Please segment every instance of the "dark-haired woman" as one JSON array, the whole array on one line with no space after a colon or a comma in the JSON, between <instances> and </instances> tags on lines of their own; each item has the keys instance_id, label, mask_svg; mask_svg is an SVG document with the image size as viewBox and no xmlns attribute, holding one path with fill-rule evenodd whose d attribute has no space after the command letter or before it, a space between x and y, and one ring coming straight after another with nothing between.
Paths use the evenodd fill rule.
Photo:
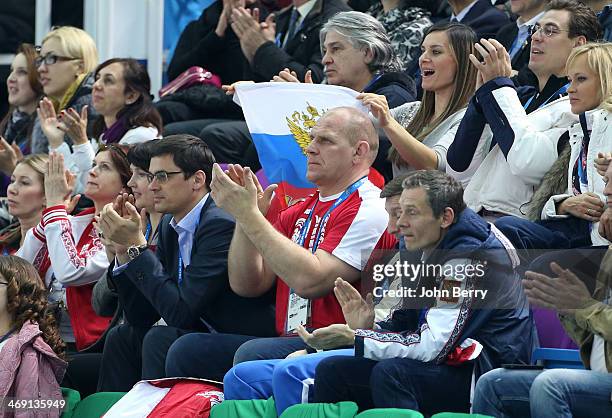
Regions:
<instances>
[{"instance_id":1,"label":"dark-haired woman","mask_svg":"<svg viewBox=\"0 0 612 418\"><path fill-rule=\"evenodd\" d=\"M421 101L412 102L390 109L384 96L371 93L363 93L357 96L369 109L392 144L388 158L393 162L393 176L414 170L431 169L445 170L448 148L452 143L469 101L475 90L477 72L469 64L469 55L474 52L474 45L477 36L472 29L460 23L441 23L430 27L427 31L421 47L419 65L422 75L421 83L424 93ZM478 150L479 157L487 146L483 144ZM467 184L468 176L464 180Z\"/></svg>"},{"instance_id":2,"label":"dark-haired woman","mask_svg":"<svg viewBox=\"0 0 612 418\"><path fill-rule=\"evenodd\" d=\"M84 190L87 172L91 167L94 156L101 144L109 144L118 143L122 145L128 145L147 141L158 137L162 127L161 117L152 104L150 93L150 78L145 68L134 59L116 58L105 61L94 72L95 81L92 92L92 105L99 115L93 124L93 140L87 138L87 110L82 111L80 115L73 109L63 110L57 118L62 122L59 126L75 143L72 149L64 142L56 150L64 155L67 168L78 176L76 193ZM53 108L43 102L42 106L46 112L53 112Z\"/></svg>"},{"instance_id":3,"label":"dark-haired woman","mask_svg":"<svg viewBox=\"0 0 612 418\"><path fill-rule=\"evenodd\" d=\"M5 139L8 145L12 145L12 150L5 149L1 158L8 157L10 152L14 157L0 163L0 169L6 174L0 181L0 196L6 196L6 191L8 180L16 162L16 154L28 155L31 151L31 137L36 117L36 110L38 102L43 94L42 86L39 81L35 63L37 54L33 45L22 43L19 47L11 65L11 71L6 82L8 90L8 100L10 107L9 112L0 122L0 136Z\"/></svg>"},{"instance_id":4,"label":"dark-haired woman","mask_svg":"<svg viewBox=\"0 0 612 418\"><path fill-rule=\"evenodd\" d=\"M93 167L89 171L84 195L93 201L94 207L81 212L75 216L68 215L64 201L70 192L65 173L62 155L53 153L49 157L49 168L45 176L46 209L39 224L28 232L24 242L17 255L32 262L46 282L57 283L64 289L62 325L67 322L70 327L62 327L62 337L79 351L86 349L94 350L93 346L98 342L110 324L111 318L96 315L91 305L92 290L95 282L106 275L109 263L102 244L93 226L95 216L120 193L128 191L127 184L131 174L126 156L120 148L111 144L97 153Z\"/></svg>"},{"instance_id":5,"label":"dark-haired woman","mask_svg":"<svg viewBox=\"0 0 612 418\"><path fill-rule=\"evenodd\" d=\"M54 320L47 308L47 290L33 266L21 258L13 256L1 256L0 261L0 399L28 400L44 402L62 401L60 384L66 368L66 362L62 359L64 355L64 344L60 337ZM57 406L45 410L44 417L58 417L61 411ZM5 416L13 416L12 412L6 410ZM34 416L34 412L30 413L17 416Z\"/></svg>"}]
</instances>

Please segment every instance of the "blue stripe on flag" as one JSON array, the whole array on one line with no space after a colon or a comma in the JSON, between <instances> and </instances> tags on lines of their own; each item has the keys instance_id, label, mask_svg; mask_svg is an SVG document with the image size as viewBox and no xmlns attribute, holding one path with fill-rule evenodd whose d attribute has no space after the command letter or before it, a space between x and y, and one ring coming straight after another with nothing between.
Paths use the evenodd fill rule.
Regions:
<instances>
[{"instance_id":1,"label":"blue stripe on flag","mask_svg":"<svg viewBox=\"0 0 612 418\"><path fill-rule=\"evenodd\" d=\"M273 135L257 133L251 133L259 158L260 162L265 173L271 183L279 183L284 181L295 187L302 188L315 188L316 186L306 180L307 160L305 156L293 135Z\"/></svg>"}]
</instances>

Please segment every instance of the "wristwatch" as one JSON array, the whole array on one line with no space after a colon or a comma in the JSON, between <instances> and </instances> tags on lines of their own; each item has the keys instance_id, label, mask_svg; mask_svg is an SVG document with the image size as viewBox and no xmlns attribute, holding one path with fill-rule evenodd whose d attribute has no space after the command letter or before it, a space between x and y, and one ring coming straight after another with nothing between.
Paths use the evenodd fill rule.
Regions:
<instances>
[{"instance_id":1,"label":"wristwatch","mask_svg":"<svg viewBox=\"0 0 612 418\"><path fill-rule=\"evenodd\" d=\"M148 245L144 244L146 245L133 245L128 247L127 251L127 255L130 260L130 261L135 259L136 258L145 251L148 247Z\"/></svg>"}]
</instances>

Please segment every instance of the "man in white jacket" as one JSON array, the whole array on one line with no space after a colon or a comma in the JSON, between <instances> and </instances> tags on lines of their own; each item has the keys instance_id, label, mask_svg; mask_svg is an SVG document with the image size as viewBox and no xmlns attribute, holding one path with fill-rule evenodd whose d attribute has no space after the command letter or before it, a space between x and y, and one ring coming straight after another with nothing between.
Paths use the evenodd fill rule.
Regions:
<instances>
[{"instance_id":1,"label":"man in white jacket","mask_svg":"<svg viewBox=\"0 0 612 418\"><path fill-rule=\"evenodd\" d=\"M468 108L447 157L447 172L459 180L467 173L479 141L491 141L490 151L485 157L466 188L465 197L468 207L489 218L510 215L525 217L524 205L530 201L535 188L558 157L558 138L579 118L571 112L569 100L565 96L566 85L559 83L550 89L551 80L566 80L565 63L573 48L597 39L600 32L597 18L592 10L574 0L553 0L532 35L532 44L529 68L537 75L540 88L538 92L524 95L522 89L517 90L508 76L511 72L510 60L503 46L494 40L483 40L477 48L483 57L482 62L472 56L472 63L478 67L482 82Z\"/></svg>"}]
</instances>

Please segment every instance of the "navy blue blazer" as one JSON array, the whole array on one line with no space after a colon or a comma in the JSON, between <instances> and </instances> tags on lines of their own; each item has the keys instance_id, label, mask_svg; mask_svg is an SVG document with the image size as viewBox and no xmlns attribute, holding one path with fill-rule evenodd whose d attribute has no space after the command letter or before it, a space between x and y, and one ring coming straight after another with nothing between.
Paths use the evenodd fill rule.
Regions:
<instances>
[{"instance_id":1,"label":"navy blue blazer","mask_svg":"<svg viewBox=\"0 0 612 418\"><path fill-rule=\"evenodd\" d=\"M158 228L159 234L156 252L147 250L129 263L125 270L113 279L123 306L127 322L134 326L151 327L161 316L169 326L185 329L207 331L209 325L218 332L262 336L275 336L273 295L269 294L258 298L246 298L236 295L229 287L227 258L235 224L235 220L209 197L202 208L192 247L190 264L183 272L182 283L178 285L178 236L170 224L172 217L165 214Z\"/></svg>"},{"instance_id":2,"label":"navy blue blazer","mask_svg":"<svg viewBox=\"0 0 612 418\"><path fill-rule=\"evenodd\" d=\"M476 32L478 39L485 38L494 38L500 28L505 25L510 21L507 15L493 6L490 0L479 0L470 10L461 22L469 26ZM446 19L448 22L450 19Z\"/></svg>"}]
</instances>

